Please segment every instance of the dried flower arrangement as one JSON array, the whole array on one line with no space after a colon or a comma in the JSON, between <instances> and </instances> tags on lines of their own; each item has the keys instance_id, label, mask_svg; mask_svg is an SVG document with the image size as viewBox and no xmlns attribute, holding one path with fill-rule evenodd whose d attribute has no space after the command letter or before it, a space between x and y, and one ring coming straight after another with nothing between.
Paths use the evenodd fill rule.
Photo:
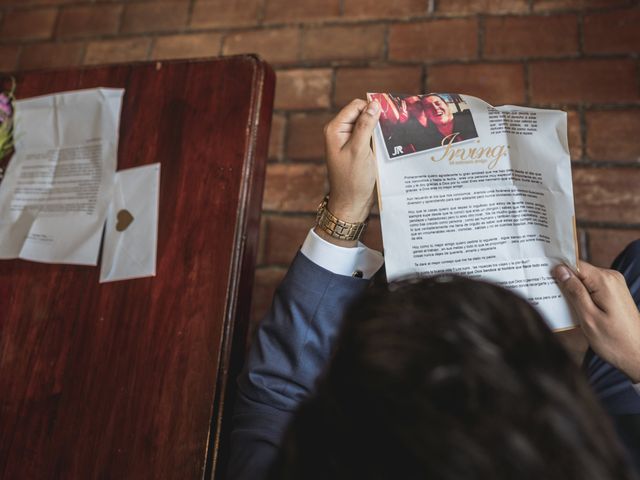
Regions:
<instances>
[{"instance_id":1,"label":"dried flower arrangement","mask_svg":"<svg viewBox=\"0 0 640 480\"><path fill-rule=\"evenodd\" d=\"M4 159L13 151L14 141L13 133L14 131L14 109L16 82L14 78L11 78L11 86L8 91L0 92L0 180L4 173Z\"/></svg>"}]
</instances>

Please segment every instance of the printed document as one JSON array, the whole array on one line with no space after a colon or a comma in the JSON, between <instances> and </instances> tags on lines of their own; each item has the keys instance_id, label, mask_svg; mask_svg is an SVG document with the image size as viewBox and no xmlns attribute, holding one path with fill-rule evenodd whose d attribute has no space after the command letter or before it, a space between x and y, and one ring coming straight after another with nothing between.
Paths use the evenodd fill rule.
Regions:
<instances>
[{"instance_id":1,"label":"printed document","mask_svg":"<svg viewBox=\"0 0 640 480\"><path fill-rule=\"evenodd\" d=\"M41 262L96 265L107 209L111 200L117 157L119 125L123 90L99 88L37 97L16 101L15 152L0 186L0 259L19 258Z\"/></svg>"},{"instance_id":2,"label":"printed document","mask_svg":"<svg viewBox=\"0 0 640 480\"><path fill-rule=\"evenodd\" d=\"M389 281L407 277L452 273L491 281L516 292L536 306L551 327L558 330L574 325L569 307L550 273L553 266L564 262L575 269L577 260L576 236L570 161L566 130L566 114L560 111L511 106L494 107L475 97L458 94L398 95L387 93L370 93L369 98L380 102L382 114L374 135L374 143L378 174L377 182L387 276Z\"/></svg>"}]
</instances>

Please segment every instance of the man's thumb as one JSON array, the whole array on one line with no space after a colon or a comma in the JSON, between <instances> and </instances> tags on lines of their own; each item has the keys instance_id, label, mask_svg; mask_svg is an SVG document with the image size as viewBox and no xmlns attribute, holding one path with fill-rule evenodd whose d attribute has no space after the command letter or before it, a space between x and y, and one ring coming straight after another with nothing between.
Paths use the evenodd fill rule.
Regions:
<instances>
[{"instance_id":1,"label":"man's thumb","mask_svg":"<svg viewBox=\"0 0 640 480\"><path fill-rule=\"evenodd\" d=\"M565 265L558 265L553 269L552 274L571 305L576 309L577 313L587 313L593 309L595 305L587 289L579 278ZM582 314L578 316L582 319Z\"/></svg>"},{"instance_id":2,"label":"man's thumb","mask_svg":"<svg viewBox=\"0 0 640 480\"><path fill-rule=\"evenodd\" d=\"M376 101L371 101L367 106L360 114L357 120L351 137L348 143L349 146L357 151L364 149L369 147L371 137L380 115L380 104Z\"/></svg>"}]
</instances>

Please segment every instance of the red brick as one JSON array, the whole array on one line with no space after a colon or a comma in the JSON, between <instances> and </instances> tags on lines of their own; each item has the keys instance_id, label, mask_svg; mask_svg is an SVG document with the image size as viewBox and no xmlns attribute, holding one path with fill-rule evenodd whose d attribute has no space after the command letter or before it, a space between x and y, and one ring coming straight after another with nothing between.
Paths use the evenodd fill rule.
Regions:
<instances>
[{"instance_id":1,"label":"red brick","mask_svg":"<svg viewBox=\"0 0 640 480\"><path fill-rule=\"evenodd\" d=\"M422 93L422 67L417 66L401 67L361 68L341 68L336 71L335 103L339 106L345 105L355 98L365 98L367 92Z\"/></svg>"},{"instance_id":2,"label":"red brick","mask_svg":"<svg viewBox=\"0 0 640 480\"><path fill-rule=\"evenodd\" d=\"M397 0L385 2L381 2L378 0L344 0L344 17L359 19L379 18L384 19L409 17L426 14L426 3L422 0Z\"/></svg>"},{"instance_id":3,"label":"red brick","mask_svg":"<svg viewBox=\"0 0 640 480\"><path fill-rule=\"evenodd\" d=\"M384 51L385 29L382 25L366 26L343 26L312 28L305 30L303 45L303 60L309 60L375 59L382 57Z\"/></svg>"},{"instance_id":4,"label":"red brick","mask_svg":"<svg viewBox=\"0 0 640 480\"><path fill-rule=\"evenodd\" d=\"M0 72L11 72L17 69L18 55L20 51L20 47L16 45L12 45L10 46L0 46Z\"/></svg>"},{"instance_id":5,"label":"red brick","mask_svg":"<svg viewBox=\"0 0 640 480\"><path fill-rule=\"evenodd\" d=\"M530 65L530 89L532 101L536 103L578 103L582 102L599 103L617 103L635 101L639 99L636 74L637 67L635 61L623 59L617 60L592 60L548 61L535 62Z\"/></svg>"},{"instance_id":6,"label":"red brick","mask_svg":"<svg viewBox=\"0 0 640 480\"><path fill-rule=\"evenodd\" d=\"M159 37L155 40L151 56L152 59L165 59L188 58L211 57L220 55L222 35L218 33L205 33L203 34L197 34L175 35Z\"/></svg>"},{"instance_id":7,"label":"red brick","mask_svg":"<svg viewBox=\"0 0 640 480\"><path fill-rule=\"evenodd\" d=\"M466 94L478 97L493 105L498 105L507 103L522 104L525 100L524 68L519 64L476 64L472 65L445 65L428 67L427 78L428 92L446 92Z\"/></svg>"},{"instance_id":8,"label":"red brick","mask_svg":"<svg viewBox=\"0 0 640 480\"><path fill-rule=\"evenodd\" d=\"M130 39L90 42L85 53L84 64L97 64L116 63L146 60L148 56L149 49L151 41L147 38L134 38Z\"/></svg>"},{"instance_id":9,"label":"red brick","mask_svg":"<svg viewBox=\"0 0 640 480\"><path fill-rule=\"evenodd\" d=\"M20 59L20 69L25 70L45 68L52 68L76 66L81 64L83 49L83 44L79 42L73 42L69 43L52 43L27 45L23 49Z\"/></svg>"},{"instance_id":10,"label":"red brick","mask_svg":"<svg viewBox=\"0 0 640 480\"><path fill-rule=\"evenodd\" d=\"M436 12L444 14L463 14L486 13L525 13L529 11L529 7L528 0L436 0Z\"/></svg>"},{"instance_id":11,"label":"red brick","mask_svg":"<svg viewBox=\"0 0 640 480\"><path fill-rule=\"evenodd\" d=\"M244 53L257 53L270 63L277 64L283 64L295 62L298 59L300 47L300 31L296 28L256 30L239 32L230 34L226 37L223 47L223 54L228 55Z\"/></svg>"},{"instance_id":12,"label":"red brick","mask_svg":"<svg viewBox=\"0 0 640 480\"><path fill-rule=\"evenodd\" d=\"M286 152L288 159L322 159L324 156L324 140L323 127L332 119L334 114L324 113L305 113L292 115L289 120L289 125Z\"/></svg>"},{"instance_id":13,"label":"red brick","mask_svg":"<svg viewBox=\"0 0 640 480\"><path fill-rule=\"evenodd\" d=\"M16 6L20 7L31 6L53 6L64 5L72 3L76 4L85 2L86 4L92 0L0 0L0 7L9 6Z\"/></svg>"},{"instance_id":14,"label":"red brick","mask_svg":"<svg viewBox=\"0 0 640 480\"><path fill-rule=\"evenodd\" d=\"M587 156L592 160L606 160L640 162L640 141L638 141L640 129L640 110L605 111L586 112L587 141Z\"/></svg>"},{"instance_id":15,"label":"red brick","mask_svg":"<svg viewBox=\"0 0 640 480\"><path fill-rule=\"evenodd\" d=\"M138 3L128 4L125 9L122 27L122 32L127 33L138 33L155 32L174 31L183 28L187 23L189 7L189 2L183 1L173 1L169 2L161 1Z\"/></svg>"},{"instance_id":16,"label":"red brick","mask_svg":"<svg viewBox=\"0 0 640 480\"><path fill-rule=\"evenodd\" d=\"M622 6L631 4L629 0L533 0L533 7L534 11L570 10L587 9L591 8L610 7Z\"/></svg>"},{"instance_id":17,"label":"red brick","mask_svg":"<svg viewBox=\"0 0 640 480\"><path fill-rule=\"evenodd\" d=\"M274 22L297 22L309 20L318 20L334 18L340 16L340 0L298 0L294 2L287 0L266 0L265 15L265 22L269 23Z\"/></svg>"},{"instance_id":18,"label":"red brick","mask_svg":"<svg viewBox=\"0 0 640 480\"><path fill-rule=\"evenodd\" d=\"M283 114L274 113L272 117L270 137L269 141L268 158L275 160L282 160L284 153L284 140L286 128L286 118Z\"/></svg>"},{"instance_id":19,"label":"red brick","mask_svg":"<svg viewBox=\"0 0 640 480\"><path fill-rule=\"evenodd\" d=\"M275 109L303 109L326 108L330 106L330 98L332 75L331 69L297 69L295 70L282 70L277 72L277 77L275 99Z\"/></svg>"},{"instance_id":20,"label":"red brick","mask_svg":"<svg viewBox=\"0 0 640 480\"><path fill-rule=\"evenodd\" d=\"M257 252L256 265L259 267L264 265L265 254L264 250L266 226L266 215L262 214L260 218L260 223L259 227Z\"/></svg>"},{"instance_id":21,"label":"red brick","mask_svg":"<svg viewBox=\"0 0 640 480\"><path fill-rule=\"evenodd\" d=\"M264 245L265 251L265 263L271 265L289 265L304 241L309 231L315 224L315 218L313 215L290 217L275 215L266 215L265 241Z\"/></svg>"},{"instance_id":22,"label":"red brick","mask_svg":"<svg viewBox=\"0 0 640 480\"><path fill-rule=\"evenodd\" d=\"M257 24L262 0L196 0L192 14L190 26L194 28L228 27L241 26L251 26Z\"/></svg>"},{"instance_id":23,"label":"red brick","mask_svg":"<svg viewBox=\"0 0 640 480\"><path fill-rule=\"evenodd\" d=\"M576 211L578 221L595 221L640 224L640 184L640 169L632 168L574 168L573 174L574 192Z\"/></svg>"},{"instance_id":24,"label":"red brick","mask_svg":"<svg viewBox=\"0 0 640 480\"><path fill-rule=\"evenodd\" d=\"M402 24L395 24L390 27L389 38L389 58L393 60L423 60L427 61L449 59L461 60L466 59L472 59L477 57L478 27L476 18L465 18L463 19L455 19L433 20L418 23Z\"/></svg>"},{"instance_id":25,"label":"red brick","mask_svg":"<svg viewBox=\"0 0 640 480\"><path fill-rule=\"evenodd\" d=\"M635 240L640 239L640 230L636 229L632 230L602 229L589 229L587 232L588 236L589 252L589 261L594 265L605 268L610 268L613 261L622 250L630 243Z\"/></svg>"},{"instance_id":26,"label":"red brick","mask_svg":"<svg viewBox=\"0 0 640 480\"><path fill-rule=\"evenodd\" d=\"M548 56L564 56L578 53L578 28L576 15L559 15L557 16L504 17L488 17L485 22L484 49L484 55L488 58L510 58Z\"/></svg>"},{"instance_id":27,"label":"red brick","mask_svg":"<svg viewBox=\"0 0 640 480\"><path fill-rule=\"evenodd\" d=\"M582 142L581 125L579 113L575 111L567 111L568 135L568 139L571 158L573 161L582 159L582 149L583 147Z\"/></svg>"},{"instance_id":28,"label":"red brick","mask_svg":"<svg viewBox=\"0 0 640 480\"><path fill-rule=\"evenodd\" d=\"M19 10L11 11L5 14L2 19L2 27L0 31L0 37L3 41L17 39L21 40L44 39L51 38L53 32L58 11L54 8L45 8L33 10Z\"/></svg>"},{"instance_id":29,"label":"red brick","mask_svg":"<svg viewBox=\"0 0 640 480\"><path fill-rule=\"evenodd\" d=\"M255 270L254 283L252 297L250 336L251 338L256 328L258 323L266 314L270 308L275 290L285 276L286 272L286 268L260 268Z\"/></svg>"},{"instance_id":30,"label":"red brick","mask_svg":"<svg viewBox=\"0 0 640 480\"><path fill-rule=\"evenodd\" d=\"M73 7L65 9L61 11L58 23L57 34L60 37L73 37L96 36L116 33L118 30L123 9L122 5L112 5L104 4L102 5L97 5Z\"/></svg>"},{"instance_id":31,"label":"red brick","mask_svg":"<svg viewBox=\"0 0 640 480\"><path fill-rule=\"evenodd\" d=\"M315 212L326 191L326 168L322 165L306 163L302 164L268 164L263 205L263 209L267 210L309 212Z\"/></svg>"},{"instance_id":32,"label":"red brick","mask_svg":"<svg viewBox=\"0 0 640 480\"><path fill-rule=\"evenodd\" d=\"M640 49L640 9L635 8L633 9L618 10L611 12L601 13L586 15L584 19L584 51L591 53L611 53L624 52L637 53Z\"/></svg>"}]
</instances>

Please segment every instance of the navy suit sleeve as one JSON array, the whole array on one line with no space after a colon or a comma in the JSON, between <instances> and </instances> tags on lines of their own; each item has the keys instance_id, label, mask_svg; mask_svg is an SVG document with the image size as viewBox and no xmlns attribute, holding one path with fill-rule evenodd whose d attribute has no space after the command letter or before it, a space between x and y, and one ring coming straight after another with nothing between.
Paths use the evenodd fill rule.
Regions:
<instances>
[{"instance_id":1,"label":"navy suit sleeve","mask_svg":"<svg viewBox=\"0 0 640 480\"><path fill-rule=\"evenodd\" d=\"M243 371L238 380L238 396L234 410L228 480L259 480L265 477L271 464L275 458L284 432L297 407L313 393L317 379L327 364L346 308L369 284L368 280L333 274L310 261L303 254L298 253L276 293L270 311L260 324L252 345Z\"/></svg>"}]
</instances>

